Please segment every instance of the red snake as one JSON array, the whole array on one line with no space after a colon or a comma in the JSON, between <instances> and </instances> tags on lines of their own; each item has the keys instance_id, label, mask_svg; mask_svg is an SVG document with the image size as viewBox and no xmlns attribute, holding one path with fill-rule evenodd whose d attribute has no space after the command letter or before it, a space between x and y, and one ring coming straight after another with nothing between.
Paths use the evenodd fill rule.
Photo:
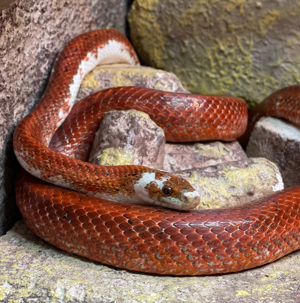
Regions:
<instances>
[{"instance_id":1,"label":"red snake","mask_svg":"<svg viewBox=\"0 0 300 303\"><path fill-rule=\"evenodd\" d=\"M197 211L185 211L171 210L154 206L136 205L110 201L104 198L127 202L133 197L134 203L140 200L146 204L151 199L157 204L169 203L164 195L176 201L198 203L198 197L189 183L168 173L140 166L98 166L83 162L90 150L84 146L91 140L103 113L111 109L126 109L133 108L147 112L154 121L164 129L168 141L192 141L217 139L232 140L243 133L246 126L247 110L244 101L237 98L167 93L136 87L112 88L95 94L78 103L71 109L82 77L98 63L124 62L135 64L139 61L125 36L114 30L99 30L80 35L69 42L60 53L57 59L47 88L41 100L34 110L19 123L14 134L14 149L19 162L29 173L22 171L16 183L16 201L26 224L33 232L46 241L62 249L108 265L135 271L171 275L202 275L235 272L269 263L300 247L300 188L296 186L280 191L269 197L234 208ZM277 97L276 110L280 109L281 103L290 92L299 94L300 88L295 88L277 93L267 100ZM84 155L80 156L69 146L73 143ZM74 121L80 135L72 135ZM62 147L59 140L62 132L66 147ZM103 198L89 196L83 193L98 195ZM140 182L145 175L152 178ZM60 128L63 121L70 111L70 115ZM61 134L53 135L58 127ZM80 115L83 124L78 126ZM79 144L75 136L81 137ZM84 193L74 192L72 188ZM51 149L48 147L52 138Z\"/></svg>"}]
</instances>

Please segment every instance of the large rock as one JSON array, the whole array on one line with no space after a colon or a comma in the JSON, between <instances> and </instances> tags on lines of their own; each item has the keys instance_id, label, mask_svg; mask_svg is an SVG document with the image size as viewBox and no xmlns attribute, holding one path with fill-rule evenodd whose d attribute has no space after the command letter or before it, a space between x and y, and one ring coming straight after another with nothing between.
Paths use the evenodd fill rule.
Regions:
<instances>
[{"instance_id":1,"label":"large rock","mask_svg":"<svg viewBox=\"0 0 300 303\"><path fill-rule=\"evenodd\" d=\"M151 66L164 69L175 73L188 90L195 93L216 94L228 93L240 96L251 102L258 102L277 89L299 81L300 73L299 65L300 39L298 34L299 26L298 17L300 13L300 0L263 1L217 0L213 1L193 0L176 0L154 1L134 0L128 19L130 26L131 39L143 62Z\"/></svg>"},{"instance_id":2,"label":"large rock","mask_svg":"<svg viewBox=\"0 0 300 303\"><path fill-rule=\"evenodd\" d=\"M237 141L232 142L210 142L190 144L166 144L164 162L162 168L167 171L181 175L189 181L199 192L201 196L201 203L199 208L218 208L242 204L272 193L283 188L282 180L277 166L263 159L249 160ZM161 158L163 154L161 149L154 150L144 147L142 141L131 143L136 124L132 121L133 116L129 115L127 119L121 122L123 115L116 112L108 113L109 119L102 121L100 125L99 136L91 156L91 162L103 165L114 165L137 164L144 165L155 168L161 168ZM175 75L151 68L138 67L117 64L110 66L100 66L96 68L86 76L79 93L79 99L98 90L113 86L132 85L143 86L177 92L186 92ZM154 124L145 125L144 131L151 133L152 141L161 141L161 131L154 131Z\"/></svg>"},{"instance_id":3,"label":"large rock","mask_svg":"<svg viewBox=\"0 0 300 303\"><path fill-rule=\"evenodd\" d=\"M282 175L285 186L288 187L300 183L300 129L297 127L285 121L271 117L264 117L257 122L251 135L247 148L247 155L250 157L264 157L275 163L278 167Z\"/></svg>"},{"instance_id":4,"label":"large rock","mask_svg":"<svg viewBox=\"0 0 300 303\"><path fill-rule=\"evenodd\" d=\"M97 28L112 27L125 32L127 4L128 0L96 1L78 1L74 0L62 1L53 1L41 0L37 1L27 0L17 0L8 8L9 1L1 2L6 9L0 12L0 125L0 147L1 151L0 168L0 235L4 234L13 224L18 216L14 200L13 188L15 176L19 166L12 150L12 134L17 123L30 111L40 98L44 90L51 67L53 61L61 47L72 38L81 33Z\"/></svg>"},{"instance_id":5,"label":"large rock","mask_svg":"<svg viewBox=\"0 0 300 303\"><path fill-rule=\"evenodd\" d=\"M244 160L248 159L245 153L237 141L229 142L222 142L216 141L214 142L209 142L190 144L173 144L167 143L165 147L165 155L163 169L172 172L194 168L199 168L214 165L221 163L235 161Z\"/></svg>"},{"instance_id":6,"label":"large rock","mask_svg":"<svg viewBox=\"0 0 300 303\"><path fill-rule=\"evenodd\" d=\"M96 91L99 91L110 87L127 86L131 86L146 87L159 90L180 93L186 93L188 92L182 85L178 78L172 73L143 66L133 66L125 64L115 64L111 65L102 65L97 67L86 76L83 81L76 100L80 100Z\"/></svg>"},{"instance_id":7,"label":"large rock","mask_svg":"<svg viewBox=\"0 0 300 303\"><path fill-rule=\"evenodd\" d=\"M8 8L12 3L16 1L17 0L2 0L0 4L0 10L2 10Z\"/></svg>"},{"instance_id":8,"label":"large rock","mask_svg":"<svg viewBox=\"0 0 300 303\"><path fill-rule=\"evenodd\" d=\"M89 162L101 165L141 165L161 169L163 165L165 150L165 140L164 131L151 120L148 114L134 110L126 111L111 111L105 114L95 137L90 155Z\"/></svg>"},{"instance_id":9,"label":"large rock","mask_svg":"<svg viewBox=\"0 0 300 303\"><path fill-rule=\"evenodd\" d=\"M200 193L200 203L195 209L203 209L222 208L240 205L272 194L275 192L284 188L281 175L276 165L264 158L254 158L243 160L223 163L211 166L175 172L174 174L180 176L188 181Z\"/></svg>"}]
</instances>

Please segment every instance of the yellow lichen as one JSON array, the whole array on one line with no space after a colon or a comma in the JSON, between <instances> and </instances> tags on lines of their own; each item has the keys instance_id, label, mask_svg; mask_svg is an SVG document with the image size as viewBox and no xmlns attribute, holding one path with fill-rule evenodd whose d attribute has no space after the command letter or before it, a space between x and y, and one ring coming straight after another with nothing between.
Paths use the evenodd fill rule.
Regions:
<instances>
[{"instance_id":1,"label":"yellow lichen","mask_svg":"<svg viewBox=\"0 0 300 303\"><path fill-rule=\"evenodd\" d=\"M134 164L134 152L135 151L126 149L120 147L118 148L108 148L103 150L100 155L97 156L98 161L97 161L99 165L130 165Z\"/></svg>"},{"instance_id":2,"label":"yellow lichen","mask_svg":"<svg viewBox=\"0 0 300 303\"><path fill-rule=\"evenodd\" d=\"M108 87L129 86L137 85L136 80L138 79L140 80L144 78L146 84L149 80L148 79L158 79L154 85L154 89L169 91L174 91L174 84L176 87L176 82L172 80L166 82L165 79L171 74L166 72L150 68L137 66L133 66L125 64L115 64L113 65L107 65L99 66L94 69L83 79L82 86L86 88L100 89L104 89ZM97 80L96 76L102 73L106 73L104 86L101 87L101 83ZM106 76L108 72L109 76ZM168 86L165 84L169 84Z\"/></svg>"},{"instance_id":3,"label":"yellow lichen","mask_svg":"<svg viewBox=\"0 0 300 303\"><path fill-rule=\"evenodd\" d=\"M149 115L146 113L140 111L132 110L131 109L130 114L131 116L135 118L141 117L145 119L150 119Z\"/></svg>"},{"instance_id":4,"label":"yellow lichen","mask_svg":"<svg viewBox=\"0 0 300 303\"><path fill-rule=\"evenodd\" d=\"M213 145L207 145L203 146L202 144L197 144L195 145L197 149L199 155L206 157L213 158L222 158L222 156L226 156L231 151L223 145L221 142L217 142Z\"/></svg>"},{"instance_id":5,"label":"yellow lichen","mask_svg":"<svg viewBox=\"0 0 300 303\"><path fill-rule=\"evenodd\" d=\"M141 44L149 51L148 56L148 61L155 61L155 66L159 68L164 68L163 56L165 49L165 38L161 30L155 13L149 15L149 12L155 12L157 4L160 2L156 0L148 0L146 1L136 1L134 2L128 15L128 21L132 24L131 29L131 33L133 37L139 37ZM148 32L148 29L151 24L151 33ZM132 17L138 13L139 18ZM139 47L137 44L137 50ZM142 49L139 50L142 51Z\"/></svg>"},{"instance_id":6,"label":"yellow lichen","mask_svg":"<svg viewBox=\"0 0 300 303\"><path fill-rule=\"evenodd\" d=\"M99 85L99 82L96 80L95 75L97 74L95 70L95 69L91 71L91 72L86 75L81 83L82 86L85 87L90 87L94 89L97 89Z\"/></svg>"},{"instance_id":7,"label":"yellow lichen","mask_svg":"<svg viewBox=\"0 0 300 303\"><path fill-rule=\"evenodd\" d=\"M236 290L236 296L248 296L251 294L249 292L242 290Z\"/></svg>"},{"instance_id":8,"label":"yellow lichen","mask_svg":"<svg viewBox=\"0 0 300 303\"><path fill-rule=\"evenodd\" d=\"M283 86L297 82L300 80L299 57L295 55L298 48L299 35L297 31L292 31L287 35L274 40L273 36L278 34L279 23L295 17L300 14L300 6L298 2L292 4L286 8L270 5L264 0L255 3L250 1L240 0L220 1L222 0L207 1L203 0L181 1L169 10L164 13L163 18L157 18L162 14L161 10L165 9L162 2L148 5L146 10L141 0L135 0L129 18L132 34L132 40L140 55L145 62L155 67L162 67L175 73L187 89L195 93L214 94L228 93L246 98L249 103L253 104L261 101L266 95ZM279 47L287 41L287 47L282 48L267 60L263 59L267 53L263 51L263 46L271 40L275 42L274 48ZM276 62L281 64L274 67ZM212 12L218 17L213 17Z\"/></svg>"},{"instance_id":9,"label":"yellow lichen","mask_svg":"<svg viewBox=\"0 0 300 303\"><path fill-rule=\"evenodd\" d=\"M218 170L218 177L201 177L195 173L192 173L187 179L191 184L199 188L200 196L201 201L197 209L206 208L217 208L241 204L240 198L248 192L249 185L253 185L256 189L256 192L263 192L267 191L272 192L272 187L279 182L272 163L263 158L254 158L253 163L243 168L228 165L223 167L222 170ZM208 171L214 167L207 167Z\"/></svg>"}]
</instances>

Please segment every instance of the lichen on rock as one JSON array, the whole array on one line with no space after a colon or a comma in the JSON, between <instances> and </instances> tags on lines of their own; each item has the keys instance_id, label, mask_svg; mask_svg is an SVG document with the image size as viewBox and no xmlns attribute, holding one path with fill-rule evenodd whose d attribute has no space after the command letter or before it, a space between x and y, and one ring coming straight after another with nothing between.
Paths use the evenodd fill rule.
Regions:
<instances>
[{"instance_id":1,"label":"lichen on rock","mask_svg":"<svg viewBox=\"0 0 300 303\"><path fill-rule=\"evenodd\" d=\"M126 111L111 111L105 114L95 138L91 152L89 162L101 165L137 165L150 166L154 168L162 169L165 151L165 138L163 130L152 121L147 113L134 110Z\"/></svg>"},{"instance_id":2,"label":"lichen on rock","mask_svg":"<svg viewBox=\"0 0 300 303\"><path fill-rule=\"evenodd\" d=\"M274 1L270 0L258 1L243 1L237 0L229 1L217 0L213 1L199 0L176 0L154 1L134 0L128 18L131 31L131 39L143 63L150 66L173 72L178 76L184 86L193 93L214 94L230 94L242 97L252 104L257 103L276 89L299 82L300 78L300 60L298 55L300 48L300 38L297 30L292 30L298 22L298 17L300 13L300 2L292 0Z\"/></svg>"}]
</instances>

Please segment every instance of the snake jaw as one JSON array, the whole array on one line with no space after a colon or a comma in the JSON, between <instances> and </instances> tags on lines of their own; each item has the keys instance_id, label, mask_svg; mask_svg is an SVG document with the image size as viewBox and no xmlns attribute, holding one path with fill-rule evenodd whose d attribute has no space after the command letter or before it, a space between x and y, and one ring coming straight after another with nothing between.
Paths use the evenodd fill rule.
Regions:
<instances>
[{"instance_id":1,"label":"snake jaw","mask_svg":"<svg viewBox=\"0 0 300 303\"><path fill-rule=\"evenodd\" d=\"M186 201L186 208L184 209L193 209L197 207L200 203L200 196L199 192L195 190L196 191L191 192L187 192L182 195L182 200L185 201Z\"/></svg>"}]
</instances>

